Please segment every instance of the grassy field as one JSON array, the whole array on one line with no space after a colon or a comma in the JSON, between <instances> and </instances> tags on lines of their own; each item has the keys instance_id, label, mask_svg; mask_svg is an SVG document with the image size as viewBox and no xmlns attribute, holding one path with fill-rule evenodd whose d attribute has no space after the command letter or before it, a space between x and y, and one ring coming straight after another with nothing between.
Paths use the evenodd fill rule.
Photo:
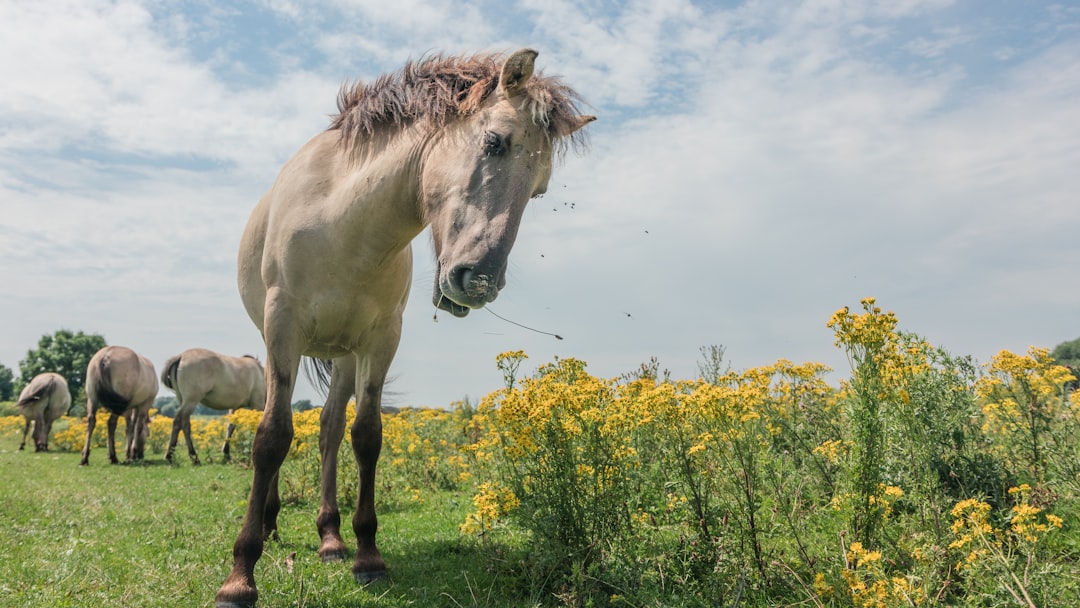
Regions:
<instances>
[{"instance_id":1,"label":"grassy field","mask_svg":"<svg viewBox=\"0 0 1080 608\"><path fill-rule=\"evenodd\" d=\"M78 453L17 451L17 441L1 440L0 449L0 603L4 607L213 606L212 597L231 567L231 548L243 515L251 472L234 465L170 466L157 454L141 465L108 465L104 449L92 452L90 467L78 468ZM507 606L535 604L521 599L528 591L506 584L514 579L513 573L498 573L498 561L476 543L460 537L457 528L471 505L466 494L428 493L422 503L395 502L393 510L380 509L380 545L391 573L390 581L364 588L353 583L348 563L323 564L316 555L315 504L286 504L280 518L281 541L269 543L256 571L261 607L407 606ZM349 543L351 531L343 530ZM352 512L343 512L345 522Z\"/></svg>"},{"instance_id":2,"label":"grassy field","mask_svg":"<svg viewBox=\"0 0 1080 608\"><path fill-rule=\"evenodd\" d=\"M356 586L347 563L322 564L317 557L314 523L319 467L317 410L294 413L294 441L282 470L281 541L271 541L256 571L262 607L400 606L753 607L875 608L1080 606L1080 397L1074 373L1034 346L1025 355L1002 351L984 365L933 346L914 333L898 331L896 317L866 298L862 313L840 308L828 322L852 363L851 376L834 387L823 364L786 361L739 371L726 366L720 346L703 350L700 379L668 379L655 360L619 378L598 378L572 357L541 364L530 376L520 368L528 355L516 350L496 357L507 386L473 403L459 402L446 409L405 409L383 417L383 448L376 485L381 547L391 578L371 587ZM57 421L49 453L14 452L22 426L20 418L0 416L0 606L208 606L231 566L231 549L245 506L251 472L238 464L166 465L161 456L172 422L160 415L151 424L147 463L111 467L97 440L90 467L77 467L86 424L75 417ZM234 415L233 456L242 463L250 454L260 414L242 409ZM224 419L194 421L195 443L207 463L224 438ZM346 522L356 493L351 449L343 444L338 482Z\"/></svg>"}]
</instances>

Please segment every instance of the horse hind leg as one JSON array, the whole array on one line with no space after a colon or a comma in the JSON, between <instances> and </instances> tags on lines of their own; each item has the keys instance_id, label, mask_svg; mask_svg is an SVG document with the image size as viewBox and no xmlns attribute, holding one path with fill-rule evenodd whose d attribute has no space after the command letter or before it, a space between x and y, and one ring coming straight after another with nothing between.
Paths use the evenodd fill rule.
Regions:
<instances>
[{"instance_id":1,"label":"horse hind leg","mask_svg":"<svg viewBox=\"0 0 1080 608\"><path fill-rule=\"evenodd\" d=\"M115 433L118 422L119 416L120 415L110 412L110 416L107 422L107 432L108 454L109 460L111 464L118 464L119 462L115 446Z\"/></svg>"},{"instance_id":2,"label":"horse hind leg","mask_svg":"<svg viewBox=\"0 0 1080 608\"><path fill-rule=\"evenodd\" d=\"M92 400L88 400L87 407L87 425L86 436L80 462L80 466L87 466L90 452L92 435L96 425L97 409Z\"/></svg>"},{"instance_id":3,"label":"horse hind leg","mask_svg":"<svg viewBox=\"0 0 1080 608\"><path fill-rule=\"evenodd\" d=\"M189 456L193 464L197 466L201 464L193 442L192 436L190 415L184 418L182 428L189 454Z\"/></svg>"},{"instance_id":4,"label":"horse hind leg","mask_svg":"<svg viewBox=\"0 0 1080 608\"><path fill-rule=\"evenodd\" d=\"M229 416L229 421L227 422L225 439L221 449L222 455L222 462L228 464L231 460L231 453L230 446L231 438L236 428L231 419L231 415L236 410L229 410L228 414Z\"/></svg>"},{"instance_id":5,"label":"horse hind leg","mask_svg":"<svg viewBox=\"0 0 1080 608\"><path fill-rule=\"evenodd\" d=\"M22 440L18 449L20 451L24 450L27 437L30 433L31 430L32 420L30 417L26 417L26 420L23 433Z\"/></svg>"},{"instance_id":6,"label":"horse hind leg","mask_svg":"<svg viewBox=\"0 0 1080 608\"><path fill-rule=\"evenodd\" d=\"M170 434L170 438L167 445L165 457L166 461L171 464L174 462L174 450L179 438L180 433L183 427L184 410L183 403L177 411L176 416L173 420L173 422Z\"/></svg>"},{"instance_id":7,"label":"horse hind leg","mask_svg":"<svg viewBox=\"0 0 1080 608\"><path fill-rule=\"evenodd\" d=\"M326 403L321 413L319 443L322 468L320 505L316 522L320 543L318 553L324 562L344 560L347 555L347 548L340 534L340 513L337 498L337 473L339 448L344 435L346 407L355 390L356 361L352 355L334 360Z\"/></svg>"}]
</instances>

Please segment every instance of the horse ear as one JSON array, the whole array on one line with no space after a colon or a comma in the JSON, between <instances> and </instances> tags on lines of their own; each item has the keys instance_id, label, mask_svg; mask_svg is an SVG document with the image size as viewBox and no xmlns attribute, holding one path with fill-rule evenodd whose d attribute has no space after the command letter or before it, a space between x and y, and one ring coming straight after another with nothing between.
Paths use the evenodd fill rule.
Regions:
<instances>
[{"instance_id":1,"label":"horse ear","mask_svg":"<svg viewBox=\"0 0 1080 608\"><path fill-rule=\"evenodd\" d=\"M533 74L535 61L538 52L531 49L521 49L510 56L503 65L499 82L499 87L508 99L524 93L526 84Z\"/></svg>"},{"instance_id":2,"label":"horse ear","mask_svg":"<svg viewBox=\"0 0 1080 608\"><path fill-rule=\"evenodd\" d=\"M596 120L597 117L592 115L578 115L573 118L564 125L561 125L558 131L558 137L564 137L569 136L588 124Z\"/></svg>"}]
</instances>

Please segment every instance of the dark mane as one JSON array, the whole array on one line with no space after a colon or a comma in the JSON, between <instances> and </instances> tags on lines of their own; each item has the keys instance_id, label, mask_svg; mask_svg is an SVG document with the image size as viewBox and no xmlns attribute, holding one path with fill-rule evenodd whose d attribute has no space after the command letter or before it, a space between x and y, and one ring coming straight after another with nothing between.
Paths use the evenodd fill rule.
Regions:
<instances>
[{"instance_id":1,"label":"dark mane","mask_svg":"<svg viewBox=\"0 0 1080 608\"><path fill-rule=\"evenodd\" d=\"M455 117L466 116L475 111L496 88L505 55L494 53L463 57L434 55L407 63L401 71L380 76L369 84L346 82L339 93L337 105L339 113L333 116L328 130L340 130L343 145L354 145L382 127L399 127L423 121L431 129L440 127ZM559 133L569 132L579 114L578 105L582 101L576 92L556 78L537 73L527 84L527 98L535 123L546 126L559 151L565 149L567 143L580 146L583 142L580 130L567 138L558 137Z\"/></svg>"}]
</instances>

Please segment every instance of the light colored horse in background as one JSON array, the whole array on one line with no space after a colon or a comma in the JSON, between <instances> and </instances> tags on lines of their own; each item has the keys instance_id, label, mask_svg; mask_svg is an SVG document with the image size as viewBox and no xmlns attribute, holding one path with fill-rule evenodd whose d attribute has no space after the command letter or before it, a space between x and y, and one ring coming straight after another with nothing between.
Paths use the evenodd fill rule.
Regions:
<instances>
[{"instance_id":1,"label":"light colored horse in background","mask_svg":"<svg viewBox=\"0 0 1080 608\"><path fill-rule=\"evenodd\" d=\"M144 448L149 431L149 412L159 391L157 377L153 364L145 357L128 348L120 346L108 346L99 350L92 358L88 365L86 379L87 409L87 432L80 465L87 465L98 411L104 407L110 414L108 422L108 447L110 464L118 463L115 447L115 431L119 417L124 417L126 422L126 460L131 461L143 460Z\"/></svg>"},{"instance_id":2,"label":"light colored horse in background","mask_svg":"<svg viewBox=\"0 0 1080 608\"><path fill-rule=\"evenodd\" d=\"M32 423L34 430L35 452L47 451L49 437L54 421L67 413L71 404L71 397L68 385L64 377L57 373L48 372L36 375L21 392L16 405L26 420L22 441L18 449L23 451Z\"/></svg>"},{"instance_id":3,"label":"light colored horse in background","mask_svg":"<svg viewBox=\"0 0 1080 608\"><path fill-rule=\"evenodd\" d=\"M576 94L557 79L533 75L536 51L525 49L508 56L429 57L372 83L343 87L330 128L309 141L285 164L273 186L257 205L241 238L238 279L243 304L266 340L267 405L253 444L254 474L244 523L234 545L234 566L215 597L217 608L250 607L258 598L253 569L263 550L264 539L276 533L279 507L278 472L293 439L291 399L302 355L332 360L327 402L321 413L321 501L316 521L323 560L343 559L348 552L341 536L336 490L338 449L344 433L345 407L351 396L357 395L357 418L351 429L352 446L359 471L358 499L352 525L358 543L351 571L360 584L385 577L385 563L376 545L375 472L382 441L380 403L384 380L399 342L402 318L412 278L411 242L427 225L431 226L437 265L433 301L437 307L459 317L493 300L505 283L506 265L527 201L545 192L556 154L581 140L574 134L595 117L578 114Z\"/></svg>"},{"instance_id":4,"label":"light colored horse in background","mask_svg":"<svg viewBox=\"0 0 1080 608\"><path fill-rule=\"evenodd\" d=\"M241 408L264 409L266 391L263 367L253 356L233 357L200 348L192 348L185 351L167 360L162 370L161 381L164 386L173 390L179 402L179 408L175 417L166 453L166 460L172 463L174 450L180 431L184 433L190 458L196 466L200 463L191 435L190 416L200 403L209 408L230 411ZM231 422L227 425L225 442L222 448L223 459L227 462L230 458L230 440L235 427Z\"/></svg>"}]
</instances>

